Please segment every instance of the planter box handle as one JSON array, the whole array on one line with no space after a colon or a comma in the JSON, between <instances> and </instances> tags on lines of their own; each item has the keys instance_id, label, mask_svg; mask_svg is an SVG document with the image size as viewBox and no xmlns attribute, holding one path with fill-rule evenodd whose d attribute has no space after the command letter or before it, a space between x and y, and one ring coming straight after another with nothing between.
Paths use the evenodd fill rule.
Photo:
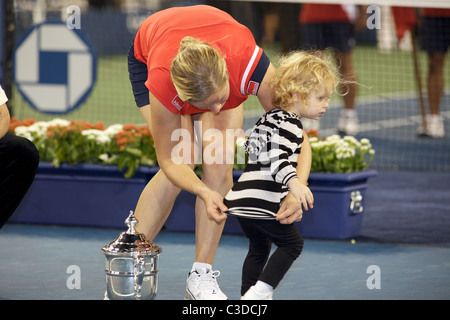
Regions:
<instances>
[{"instance_id":1,"label":"planter box handle","mask_svg":"<svg viewBox=\"0 0 450 320\"><path fill-rule=\"evenodd\" d=\"M361 191L355 190L357 191L352 191L350 196L351 198L350 207L350 211L354 214L358 214L363 212L363 207L362 202L363 198L360 192Z\"/></svg>"}]
</instances>

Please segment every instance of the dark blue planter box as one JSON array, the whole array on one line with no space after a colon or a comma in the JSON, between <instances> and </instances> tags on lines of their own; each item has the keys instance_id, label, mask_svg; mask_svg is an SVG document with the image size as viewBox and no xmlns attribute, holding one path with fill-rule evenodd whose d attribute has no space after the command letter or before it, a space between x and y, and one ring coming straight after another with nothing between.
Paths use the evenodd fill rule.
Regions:
<instances>
[{"instance_id":1,"label":"dark blue planter box","mask_svg":"<svg viewBox=\"0 0 450 320\"><path fill-rule=\"evenodd\" d=\"M368 179L377 176L377 172L373 170L366 170L366 171L343 174L315 173L311 173L309 179L309 186L314 196L314 208L308 211L304 211L302 221L297 224L299 230L305 238L336 239L347 239L359 235L362 223L366 190L368 186Z\"/></svg>"},{"instance_id":2,"label":"dark blue planter box","mask_svg":"<svg viewBox=\"0 0 450 320\"><path fill-rule=\"evenodd\" d=\"M296 224L302 235L306 238L331 239L345 239L357 236L361 229L365 196L369 178L377 176L377 172L373 170L366 170L366 171L344 174L311 173L309 179L309 186L314 195L314 208L304 212L302 221ZM188 206L195 201L195 197L187 192L182 192L177 202L183 203L183 206L175 206L165 225L166 230L192 232L195 230L195 225L194 210ZM228 217L223 233L239 234L243 234L236 217ZM233 171L233 177L235 181L240 177L243 171Z\"/></svg>"},{"instance_id":3,"label":"dark blue planter box","mask_svg":"<svg viewBox=\"0 0 450 320\"><path fill-rule=\"evenodd\" d=\"M72 165L62 164L60 168L54 168L48 163L40 163L36 177L27 195L9 221L19 223L29 223L63 225L102 227L124 228L124 222L130 211L134 209L141 193L147 183L159 169L159 167L141 167L131 179L124 178L122 173L114 166L106 166L94 164L86 164ZM377 171L370 170L347 174L334 174L310 173L309 186L315 197L314 208L304 213L302 221L297 226L305 238L335 239L344 239L357 236L360 232L363 216L363 208L368 179L377 175ZM174 231L193 232L195 228L195 216L194 209L196 196L182 190L165 225L166 230ZM236 218L228 217L224 230L227 234L243 234ZM232 176L236 182L242 171L235 171Z\"/></svg>"},{"instance_id":4,"label":"dark blue planter box","mask_svg":"<svg viewBox=\"0 0 450 320\"><path fill-rule=\"evenodd\" d=\"M20 205L9 221L10 222L102 227L112 227L125 228L124 221L128 215L130 210L134 210L139 196L149 179L158 171L159 167L141 167L133 178L126 180L116 166L106 166L95 164L87 164L71 165L63 164L58 168L54 168L48 163L40 163L36 177L29 191Z\"/></svg>"},{"instance_id":5,"label":"dark blue planter box","mask_svg":"<svg viewBox=\"0 0 450 320\"><path fill-rule=\"evenodd\" d=\"M35 179L29 191L11 218L8 222L21 223L101 227L125 228L124 221L129 214L129 210L134 210L140 195L147 183L158 171L160 167L140 167L133 178L126 179L116 166L107 166L96 164L83 164L73 165L63 164L58 168L53 167L50 163L40 162ZM185 191L182 191L176 201L166 225L167 230L191 232L195 230L195 218L194 209L196 196ZM240 227L236 219L232 218L228 220L224 233L241 233Z\"/></svg>"}]
</instances>

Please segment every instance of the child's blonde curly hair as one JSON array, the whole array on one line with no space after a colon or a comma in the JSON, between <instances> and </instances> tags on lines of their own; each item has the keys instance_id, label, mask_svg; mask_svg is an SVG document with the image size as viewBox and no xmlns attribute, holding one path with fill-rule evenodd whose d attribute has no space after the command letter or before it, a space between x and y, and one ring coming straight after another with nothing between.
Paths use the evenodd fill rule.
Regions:
<instances>
[{"instance_id":1,"label":"child's blonde curly hair","mask_svg":"<svg viewBox=\"0 0 450 320\"><path fill-rule=\"evenodd\" d=\"M293 98L296 93L302 102L306 103L311 93L314 89L319 90L324 90L327 94L331 94L336 88L340 81L339 74L334 64L329 60L324 52L320 51L311 52L301 51L294 51L281 58L280 65L277 70L276 75L271 84L273 91L273 104L281 109L285 110L290 108L294 105Z\"/></svg>"}]
</instances>

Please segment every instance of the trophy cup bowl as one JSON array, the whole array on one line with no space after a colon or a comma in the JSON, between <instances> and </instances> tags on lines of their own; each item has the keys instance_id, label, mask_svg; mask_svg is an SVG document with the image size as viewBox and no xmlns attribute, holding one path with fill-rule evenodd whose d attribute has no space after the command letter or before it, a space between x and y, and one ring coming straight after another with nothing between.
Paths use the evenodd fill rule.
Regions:
<instances>
[{"instance_id":1,"label":"trophy cup bowl","mask_svg":"<svg viewBox=\"0 0 450 320\"><path fill-rule=\"evenodd\" d=\"M106 294L105 298L112 300L147 300L154 299L157 293L158 283L158 271L159 255L163 250L146 239L144 234L135 232L135 227L138 222L134 217L134 213L130 210L130 214L124 223L129 227L127 231L122 233L113 241L101 249L102 253L105 255L106 265L105 271L106 275Z\"/></svg>"}]
</instances>

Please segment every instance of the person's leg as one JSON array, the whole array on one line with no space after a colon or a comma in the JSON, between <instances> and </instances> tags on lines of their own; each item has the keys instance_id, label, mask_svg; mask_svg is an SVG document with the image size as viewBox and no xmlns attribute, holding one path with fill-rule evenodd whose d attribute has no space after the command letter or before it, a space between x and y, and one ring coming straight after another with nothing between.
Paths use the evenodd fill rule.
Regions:
<instances>
[{"instance_id":1,"label":"person's leg","mask_svg":"<svg viewBox=\"0 0 450 320\"><path fill-rule=\"evenodd\" d=\"M445 58L445 53L436 52L428 55L429 66L427 82L428 98L430 110L430 114L435 115L439 115L440 111L440 104L443 93L444 86L443 73Z\"/></svg>"},{"instance_id":2,"label":"person's leg","mask_svg":"<svg viewBox=\"0 0 450 320\"><path fill-rule=\"evenodd\" d=\"M349 135L357 135L359 128L357 113L355 107L355 101L357 93L357 78L352 63L352 52L338 52L336 55L341 76L344 82L341 86L341 91L344 95L343 97L344 107L341 111L338 121L337 129L341 133Z\"/></svg>"},{"instance_id":3,"label":"person's leg","mask_svg":"<svg viewBox=\"0 0 450 320\"><path fill-rule=\"evenodd\" d=\"M243 111L242 106L233 109L223 110L218 114L207 112L192 117L200 127L202 143L202 181L209 187L225 196L227 192L231 189L233 182L232 172L234 159L235 143L236 138L232 133L242 130L243 116ZM212 264L224 225L224 223L219 224L208 219L205 206L201 199L197 199L196 206L196 261Z\"/></svg>"},{"instance_id":4,"label":"person's leg","mask_svg":"<svg viewBox=\"0 0 450 320\"><path fill-rule=\"evenodd\" d=\"M0 228L4 225L14 212L26 194L34 179L39 162L39 153L33 143L27 139L8 133L0 139Z\"/></svg>"},{"instance_id":5,"label":"person's leg","mask_svg":"<svg viewBox=\"0 0 450 320\"><path fill-rule=\"evenodd\" d=\"M295 224L284 225L274 220L256 220L253 224L254 233L263 234L266 238L278 247L271 256L257 280L243 295L241 299L246 300L272 300L273 291L277 286L301 252L303 247L303 239Z\"/></svg>"},{"instance_id":6,"label":"person's leg","mask_svg":"<svg viewBox=\"0 0 450 320\"><path fill-rule=\"evenodd\" d=\"M428 101L429 103L430 113L427 117L427 135L431 137L440 138L445 136L444 122L442 117L440 114L440 106L444 90L444 79L443 72L446 54L444 53L437 52L435 53L428 54L429 66L427 81Z\"/></svg>"},{"instance_id":7,"label":"person's leg","mask_svg":"<svg viewBox=\"0 0 450 320\"><path fill-rule=\"evenodd\" d=\"M419 31L420 48L428 54L428 61L427 90L429 108L429 113L426 117L426 128L422 123L416 132L420 135L436 138L441 138L445 136L445 131L443 118L440 114L440 105L444 90L444 68L446 55L450 46L450 37L447 32L450 26L450 18L423 17L421 23Z\"/></svg>"},{"instance_id":8,"label":"person's leg","mask_svg":"<svg viewBox=\"0 0 450 320\"><path fill-rule=\"evenodd\" d=\"M169 215L176 199L181 190L169 180L161 169L148 183L141 194L135 209L135 216L138 221L136 228L138 232L144 233L148 240L152 242L163 226ZM194 135L192 122L190 116L184 116L182 119L182 128L191 135L184 141L193 145ZM151 108L150 105L139 108L149 128L152 133L150 124L151 114ZM193 168L195 164L191 161L189 165ZM191 148L194 153L196 148ZM192 154L191 159L194 158Z\"/></svg>"},{"instance_id":9,"label":"person's leg","mask_svg":"<svg viewBox=\"0 0 450 320\"><path fill-rule=\"evenodd\" d=\"M340 133L351 135L357 134L359 125L355 106L355 102L357 94L358 87L356 82L357 78L353 65L352 51L355 45L354 32L354 25L350 23L330 23L326 25L324 39L325 48L332 48L335 56L337 65L343 82L340 87L341 94L344 94L343 98L344 106L340 113L338 121L337 128Z\"/></svg>"},{"instance_id":10,"label":"person's leg","mask_svg":"<svg viewBox=\"0 0 450 320\"><path fill-rule=\"evenodd\" d=\"M196 123L196 130L198 130L198 141L202 146L202 181L209 187L225 196L233 184L232 174L235 146L235 137L233 133L241 130L243 119L242 105L237 108L222 111L218 114L207 112L192 116ZM212 300L227 299L226 295L220 290L216 280L220 272L212 270L212 265L225 222L219 223L209 219L206 213L206 207L201 199L197 198L195 209L196 223L196 249L195 262L187 280L185 299L205 299Z\"/></svg>"},{"instance_id":11,"label":"person's leg","mask_svg":"<svg viewBox=\"0 0 450 320\"><path fill-rule=\"evenodd\" d=\"M339 70L343 80L344 80L344 84L341 87L341 92L345 94L343 98L344 102L344 108L349 110L353 110L355 106L355 101L357 93L357 79L355 71L353 67L352 58L352 51L344 52L339 52L339 50L336 54L337 61L339 66Z\"/></svg>"},{"instance_id":12,"label":"person's leg","mask_svg":"<svg viewBox=\"0 0 450 320\"><path fill-rule=\"evenodd\" d=\"M166 176L162 170L159 170L157 174L150 180L142 192L135 209L135 216L138 221L136 228L137 231L143 233L149 241L153 241L163 226L171 211L174 203L180 191L180 189L173 185Z\"/></svg>"},{"instance_id":13,"label":"person's leg","mask_svg":"<svg viewBox=\"0 0 450 320\"><path fill-rule=\"evenodd\" d=\"M273 224L274 227L268 229L269 231L268 236L277 247L275 251L268 260L267 264L259 278L259 280L268 284L275 289L284 276L288 271L293 263L301 253L303 248L303 238L295 225L296 224L284 225L278 223L278 225Z\"/></svg>"},{"instance_id":14,"label":"person's leg","mask_svg":"<svg viewBox=\"0 0 450 320\"><path fill-rule=\"evenodd\" d=\"M270 254L271 248L271 241L263 234L258 231L254 226L255 220L243 218L237 218L245 235L249 240L249 248L248 253L244 261L242 271L241 294L242 296L248 291L251 286L255 285L265 266Z\"/></svg>"}]
</instances>

